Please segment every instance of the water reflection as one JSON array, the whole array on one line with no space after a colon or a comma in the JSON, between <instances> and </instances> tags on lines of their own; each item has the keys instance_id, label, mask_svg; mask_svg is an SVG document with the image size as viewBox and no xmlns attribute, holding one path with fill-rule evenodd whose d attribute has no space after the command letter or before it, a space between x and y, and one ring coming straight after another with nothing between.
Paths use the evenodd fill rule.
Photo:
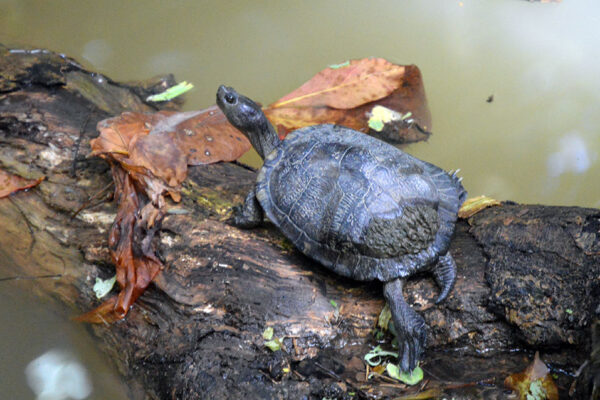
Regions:
<instances>
[{"instance_id":1,"label":"water reflection","mask_svg":"<svg viewBox=\"0 0 600 400\"><path fill-rule=\"evenodd\" d=\"M547 163L548 175L553 178L555 178L569 172L577 174L585 173L589 169L592 164L592 159L595 159L595 153L591 154L585 141L578 133L574 132L559 138L557 146L559 150L549 155Z\"/></svg>"},{"instance_id":2,"label":"water reflection","mask_svg":"<svg viewBox=\"0 0 600 400\"><path fill-rule=\"evenodd\" d=\"M92 385L87 371L83 366L73 355L66 351L58 349L52 349L30 362L25 369L28 384L36 395L38 400L65 400L70 399L79 400L87 398L92 392Z\"/></svg>"},{"instance_id":3,"label":"water reflection","mask_svg":"<svg viewBox=\"0 0 600 400\"><path fill-rule=\"evenodd\" d=\"M107 64L111 61L113 54L112 45L107 41L103 39L93 39L86 43L83 47L81 55L88 62L92 65L96 66L96 68L101 69L105 68Z\"/></svg>"}]
</instances>

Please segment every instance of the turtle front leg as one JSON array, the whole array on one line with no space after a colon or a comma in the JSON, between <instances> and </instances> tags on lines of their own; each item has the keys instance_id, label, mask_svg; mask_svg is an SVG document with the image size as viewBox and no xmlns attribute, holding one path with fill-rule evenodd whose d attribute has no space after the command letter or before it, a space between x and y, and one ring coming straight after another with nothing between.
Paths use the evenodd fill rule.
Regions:
<instances>
[{"instance_id":1,"label":"turtle front leg","mask_svg":"<svg viewBox=\"0 0 600 400\"><path fill-rule=\"evenodd\" d=\"M421 358L426 345L427 329L424 319L409 306L405 300L402 292L404 281L399 278L385 283L384 290L384 295L389 305L397 336L399 351L398 363L402 371L410 373L417 367L417 363Z\"/></svg>"},{"instance_id":2,"label":"turtle front leg","mask_svg":"<svg viewBox=\"0 0 600 400\"><path fill-rule=\"evenodd\" d=\"M437 264L434 267L432 271L436 281L441 288L441 292L436 301L436 305L446 299L453 287L456 279L456 264L451 255L448 251L445 255L440 257Z\"/></svg>"},{"instance_id":3,"label":"turtle front leg","mask_svg":"<svg viewBox=\"0 0 600 400\"><path fill-rule=\"evenodd\" d=\"M263 211L256 197L254 187L248 194L243 205L235 206L233 209L233 216L229 219L230 224L240 228L244 228L246 229L253 228L261 224L263 220Z\"/></svg>"}]
</instances>

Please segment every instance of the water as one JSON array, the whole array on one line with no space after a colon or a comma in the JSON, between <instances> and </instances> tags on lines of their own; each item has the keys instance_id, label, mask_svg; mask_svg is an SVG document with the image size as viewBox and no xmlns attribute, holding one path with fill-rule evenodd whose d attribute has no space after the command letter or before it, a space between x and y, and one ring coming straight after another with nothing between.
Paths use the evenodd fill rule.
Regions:
<instances>
[{"instance_id":1,"label":"water","mask_svg":"<svg viewBox=\"0 0 600 400\"><path fill-rule=\"evenodd\" d=\"M11 45L27 44L67 53L87 66L120 81L137 80L168 72L195 84L195 90L187 95L186 110L200 109L213 104L217 86L223 82L266 105L291 91L327 65L353 58L379 56L401 64L417 64L422 72L433 120L433 135L429 142L409 146L406 151L448 169L460 168L464 184L472 196L481 194L528 203L600 207L599 163L600 143L600 78L600 3L596 0L567 1L557 4L539 4L516 0L444 0L283 2L261 1L208 2L195 0L127 2L117 1L52 1L0 0L0 41ZM4 338L16 334L27 348L28 339L22 335L34 329L7 330L6 318L0 332ZM26 303L19 303L12 317L21 324ZM60 326L49 317L42 322L53 329L73 329ZM4 283L0 288L1 296L14 284ZM492 103L485 101L493 94Z\"/></svg>"},{"instance_id":2,"label":"water","mask_svg":"<svg viewBox=\"0 0 600 400\"><path fill-rule=\"evenodd\" d=\"M0 398L18 400L35 398L33 391L29 387L26 380L26 367L33 360L49 352L60 352L69 355L86 369L91 385L92 393L89 399L126 399L126 388L122 385L108 360L96 350L94 341L90 338L82 324L76 324L69 320L63 310L52 304L42 303L31 294L36 280L0 281L0 360ZM68 383L74 384L72 375Z\"/></svg>"},{"instance_id":3,"label":"water","mask_svg":"<svg viewBox=\"0 0 600 400\"><path fill-rule=\"evenodd\" d=\"M380 56L399 63L417 64L422 70L432 115L434 135L428 143L411 146L407 151L449 169L460 168L467 188L472 195L482 194L521 202L600 207L600 185L595 184L600 171L599 99L600 95L600 2L593 0L566 1L558 4L542 4L516 0L321 2L317 3L256 1L208 2L178 0L174 2L46 1L0 0L0 39L6 43L24 43L53 49L70 55L117 80L136 80L168 72L197 85L187 97L186 109L199 109L214 103L216 87L223 82L266 104L296 88L325 66L351 58ZM492 104L485 101L490 95L495 95Z\"/></svg>"}]
</instances>

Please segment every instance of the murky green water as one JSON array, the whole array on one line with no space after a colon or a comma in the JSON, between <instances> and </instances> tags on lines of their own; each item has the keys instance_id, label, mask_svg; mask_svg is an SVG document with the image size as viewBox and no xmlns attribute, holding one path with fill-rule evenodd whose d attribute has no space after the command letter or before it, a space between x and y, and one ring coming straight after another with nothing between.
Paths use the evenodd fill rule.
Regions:
<instances>
[{"instance_id":1,"label":"murky green water","mask_svg":"<svg viewBox=\"0 0 600 400\"><path fill-rule=\"evenodd\" d=\"M433 120L433 135L429 142L410 146L406 151L448 169L461 168L464 184L472 196L481 194L522 202L600 207L600 78L600 3L596 0L564 1L558 4L540 4L517 0L479 0L331 1L309 2L240 1L218 2L179 0L170 2L150 1L50 1L0 0L0 41L9 44L28 44L60 51L117 80L136 80L168 72L196 84L196 89L188 95L186 109L200 109L214 103L216 87L224 82L266 105L294 89L324 67L353 57L380 56L398 63L418 65L422 71ZM494 101L485 102L491 94Z\"/></svg>"},{"instance_id":2,"label":"murky green water","mask_svg":"<svg viewBox=\"0 0 600 400\"><path fill-rule=\"evenodd\" d=\"M64 310L60 310L55 306L41 303L32 293L32 286L36 284L36 280L0 281L0 375L0 398L13 400L34 399L34 395L27 385L25 370L30 362L48 352L62 352L70 355L87 370L90 385L93 391L89 399L101 400L106 399L117 400L126 399L125 393L126 389L120 382L105 356L95 349L94 341L90 338L82 324L75 324L64 315ZM72 375L67 375L71 384L77 378ZM51 369L46 368L45 375L49 377ZM62 381L61 385L66 385L67 381ZM0 271L4 270L0 264Z\"/></svg>"}]
</instances>

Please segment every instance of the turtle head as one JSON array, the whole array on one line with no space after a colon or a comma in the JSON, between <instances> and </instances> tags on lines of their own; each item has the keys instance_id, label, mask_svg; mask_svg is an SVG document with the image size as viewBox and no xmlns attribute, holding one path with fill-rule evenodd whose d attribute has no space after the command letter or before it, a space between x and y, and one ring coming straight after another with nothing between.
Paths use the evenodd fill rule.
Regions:
<instances>
[{"instance_id":1,"label":"turtle head","mask_svg":"<svg viewBox=\"0 0 600 400\"><path fill-rule=\"evenodd\" d=\"M216 97L217 104L232 125L242 132L248 138L259 155L263 158L273 150L278 145L279 141L277 134L258 104L252 100L238 93L235 89L221 85L218 89Z\"/></svg>"}]
</instances>

